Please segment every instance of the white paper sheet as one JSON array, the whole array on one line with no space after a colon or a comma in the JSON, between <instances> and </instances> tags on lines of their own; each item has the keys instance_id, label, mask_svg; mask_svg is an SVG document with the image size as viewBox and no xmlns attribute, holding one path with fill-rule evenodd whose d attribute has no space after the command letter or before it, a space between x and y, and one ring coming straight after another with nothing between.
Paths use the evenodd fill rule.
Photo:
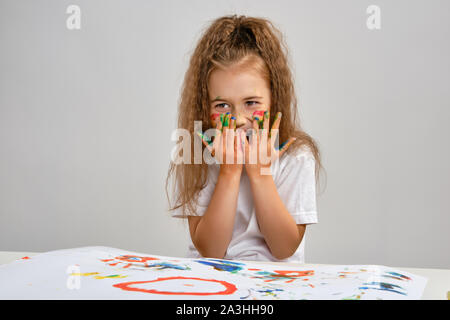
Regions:
<instances>
[{"instance_id":1,"label":"white paper sheet","mask_svg":"<svg viewBox=\"0 0 450 320\"><path fill-rule=\"evenodd\" d=\"M420 299L427 282L426 278L384 266L366 265L350 265L303 267L286 267L274 264L261 264L212 259L193 259L159 256L106 247L83 247L71 249L52 251L27 258L23 258L8 264L0 266L0 299L231 299L235 300L254 299L362 299Z\"/></svg>"}]
</instances>

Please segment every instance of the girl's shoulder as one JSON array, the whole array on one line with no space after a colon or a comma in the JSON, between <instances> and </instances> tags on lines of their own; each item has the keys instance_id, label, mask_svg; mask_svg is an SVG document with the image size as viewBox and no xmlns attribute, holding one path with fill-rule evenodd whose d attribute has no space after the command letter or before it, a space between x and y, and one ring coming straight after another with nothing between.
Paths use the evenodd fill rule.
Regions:
<instances>
[{"instance_id":1,"label":"girl's shoulder","mask_svg":"<svg viewBox=\"0 0 450 320\"><path fill-rule=\"evenodd\" d=\"M309 146L305 145L302 145L293 150L289 150L289 152L286 151L280 158L280 162L285 164L288 163L293 162L295 163L300 161L309 160L315 161L315 158L313 153Z\"/></svg>"},{"instance_id":2,"label":"girl's shoulder","mask_svg":"<svg viewBox=\"0 0 450 320\"><path fill-rule=\"evenodd\" d=\"M306 146L300 146L293 150L286 151L272 167L272 172L274 180L278 188L289 186L295 189L297 184L309 184L315 181L314 175L316 164L314 155L310 148Z\"/></svg>"},{"instance_id":3,"label":"girl's shoulder","mask_svg":"<svg viewBox=\"0 0 450 320\"><path fill-rule=\"evenodd\" d=\"M289 152L285 152L279 159L279 162L274 165L272 172L274 172L276 178L283 177L287 175L294 175L297 173L303 172L311 170L315 170L315 159L314 155L309 147L305 145L298 147L294 150L289 150Z\"/></svg>"}]
</instances>

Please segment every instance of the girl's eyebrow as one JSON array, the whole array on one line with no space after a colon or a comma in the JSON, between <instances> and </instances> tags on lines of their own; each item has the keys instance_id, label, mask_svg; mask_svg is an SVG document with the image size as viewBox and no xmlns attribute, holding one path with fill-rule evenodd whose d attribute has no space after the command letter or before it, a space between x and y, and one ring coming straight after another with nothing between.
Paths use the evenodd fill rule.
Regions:
<instances>
[{"instance_id":1,"label":"girl's eyebrow","mask_svg":"<svg viewBox=\"0 0 450 320\"><path fill-rule=\"evenodd\" d=\"M251 96L249 97L243 98L242 100L258 99L262 99L264 97L256 96ZM223 99L219 96L218 96L213 100L210 102L221 101L226 101L226 99Z\"/></svg>"}]
</instances>

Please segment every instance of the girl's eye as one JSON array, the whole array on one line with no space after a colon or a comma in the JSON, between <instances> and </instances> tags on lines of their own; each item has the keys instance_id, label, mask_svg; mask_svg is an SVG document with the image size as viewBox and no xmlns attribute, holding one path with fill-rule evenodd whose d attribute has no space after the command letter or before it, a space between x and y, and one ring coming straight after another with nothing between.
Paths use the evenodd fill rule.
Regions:
<instances>
[{"instance_id":1,"label":"girl's eye","mask_svg":"<svg viewBox=\"0 0 450 320\"><path fill-rule=\"evenodd\" d=\"M260 103L256 101L247 101L247 103L255 103L250 105L251 106L253 106Z\"/></svg>"},{"instance_id":2,"label":"girl's eye","mask_svg":"<svg viewBox=\"0 0 450 320\"><path fill-rule=\"evenodd\" d=\"M225 109L228 107L224 107L228 105L224 103L223 103L221 104L217 104L215 107L215 108L220 109Z\"/></svg>"}]
</instances>

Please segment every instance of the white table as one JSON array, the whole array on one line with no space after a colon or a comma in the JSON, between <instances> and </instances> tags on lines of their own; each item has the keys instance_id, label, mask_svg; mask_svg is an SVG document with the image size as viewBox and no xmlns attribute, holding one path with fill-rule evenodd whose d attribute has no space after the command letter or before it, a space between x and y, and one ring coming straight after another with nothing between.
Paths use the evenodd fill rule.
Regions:
<instances>
[{"instance_id":1,"label":"white table","mask_svg":"<svg viewBox=\"0 0 450 320\"><path fill-rule=\"evenodd\" d=\"M422 298L424 300L447 300L450 289L450 270L446 269L433 269L411 268L393 267L393 268L411 273L417 275L425 277L428 279ZM40 253L32 252L22 252L4 251L0 251L0 264L8 263L26 256L30 257ZM293 263L286 263L266 262L272 264L278 264L286 266L292 266L313 267L321 264L303 264L301 265ZM267 263L265 262L258 261L254 263Z\"/></svg>"}]
</instances>

